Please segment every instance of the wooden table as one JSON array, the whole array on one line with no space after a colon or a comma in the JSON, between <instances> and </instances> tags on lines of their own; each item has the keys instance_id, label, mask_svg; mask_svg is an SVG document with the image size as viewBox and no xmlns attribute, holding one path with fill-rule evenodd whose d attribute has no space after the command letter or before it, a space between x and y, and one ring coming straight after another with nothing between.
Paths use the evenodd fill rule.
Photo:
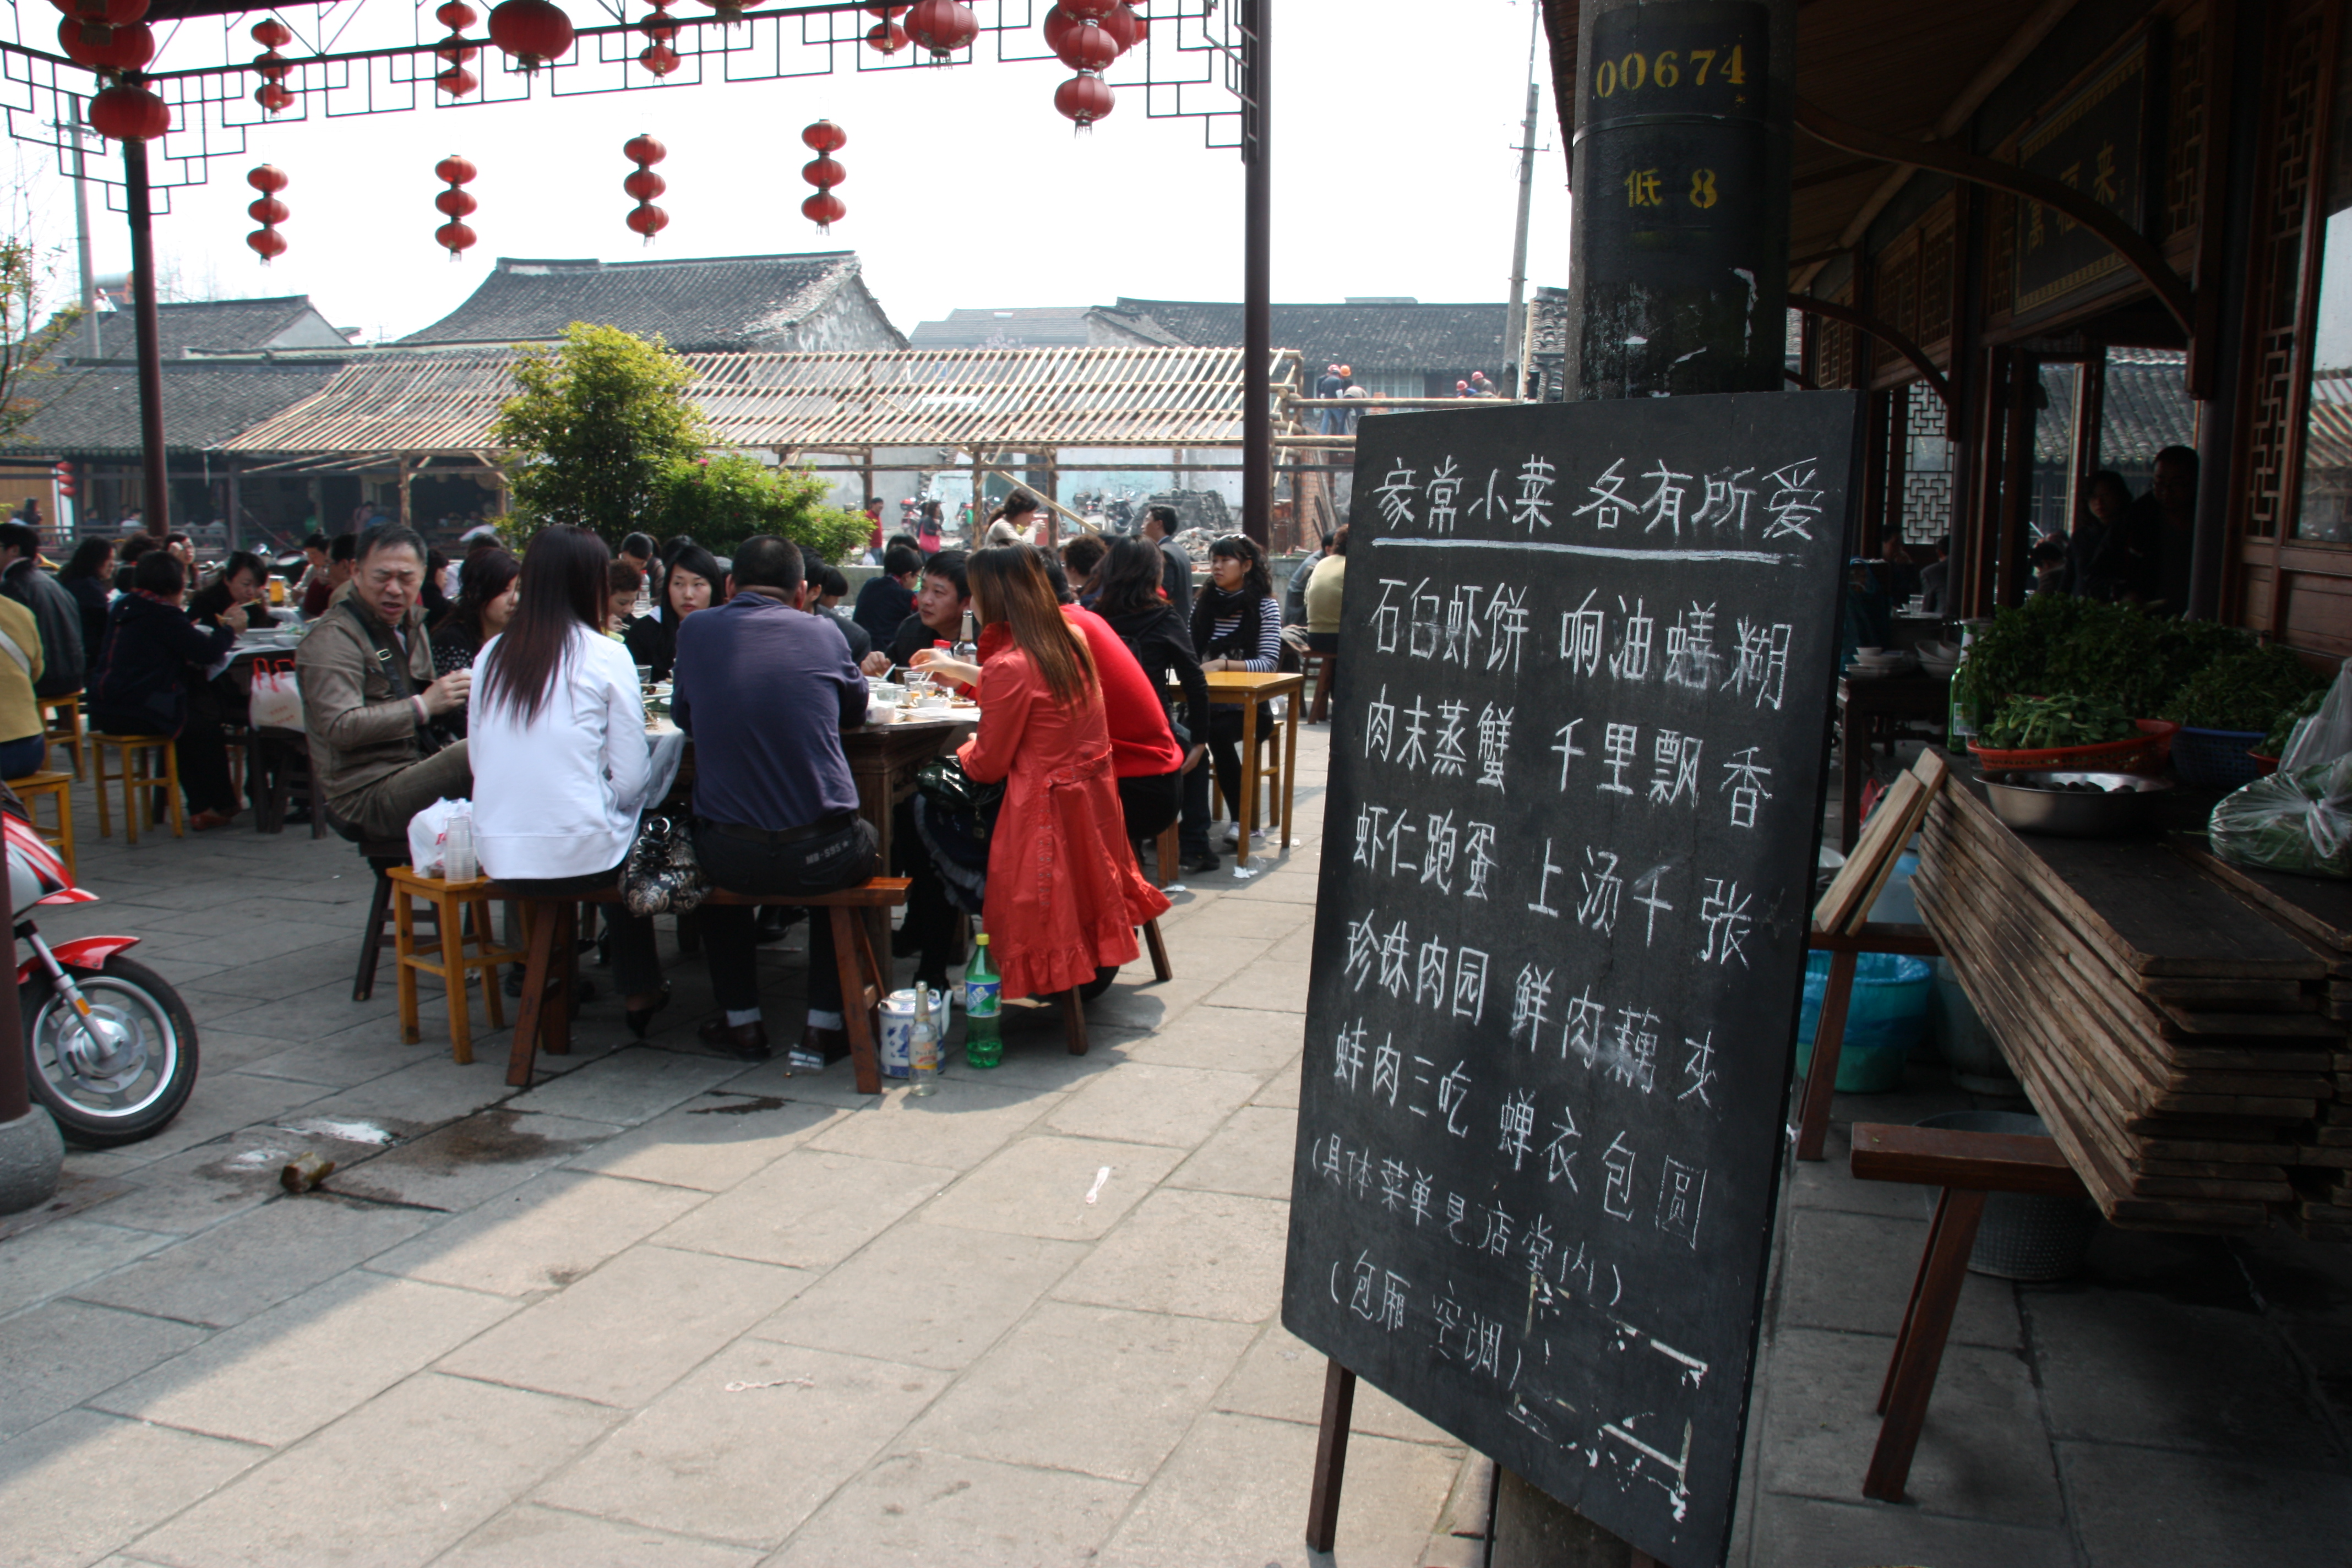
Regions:
<instances>
[{"instance_id":1,"label":"wooden table","mask_svg":"<svg viewBox=\"0 0 2352 1568\"><path fill-rule=\"evenodd\" d=\"M1852 851L1860 827L1862 784L1867 773L1868 749L1876 722L1883 720L1944 718L1949 714L1950 677L1922 675L1841 678L1839 684L1842 790L1840 849Z\"/></svg>"},{"instance_id":2,"label":"wooden table","mask_svg":"<svg viewBox=\"0 0 2352 1568\"><path fill-rule=\"evenodd\" d=\"M1213 706L1238 706L1243 711L1243 802L1239 809L1241 833L1236 861L1243 868L1249 865L1252 836L1257 826L1257 742L1258 705L1278 697L1286 697L1286 731L1279 760L1280 805L1276 849L1287 848L1292 826L1298 720L1305 691L1305 676L1300 673L1255 673L1236 671L1213 671L1204 673Z\"/></svg>"}]
</instances>

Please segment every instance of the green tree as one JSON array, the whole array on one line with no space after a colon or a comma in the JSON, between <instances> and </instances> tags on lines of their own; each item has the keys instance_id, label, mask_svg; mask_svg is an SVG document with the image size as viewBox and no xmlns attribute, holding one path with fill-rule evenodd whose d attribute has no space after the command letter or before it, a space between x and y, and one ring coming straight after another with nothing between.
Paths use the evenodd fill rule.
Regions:
<instances>
[{"instance_id":1,"label":"green tree","mask_svg":"<svg viewBox=\"0 0 2352 1568\"><path fill-rule=\"evenodd\" d=\"M826 483L805 470L783 467L770 468L746 454L732 453L676 460L666 466L656 484L656 499L642 525L658 537L685 534L718 555L728 555L745 539L762 532L789 539L814 557L834 563L866 542L871 525L863 516L826 503Z\"/></svg>"},{"instance_id":2,"label":"green tree","mask_svg":"<svg viewBox=\"0 0 2352 1568\"><path fill-rule=\"evenodd\" d=\"M686 362L656 338L649 341L613 327L574 322L555 348L525 348L512 373L520 392L503 405L493 426L493 437L505 453L514 507L512 527L523 534L550 523L592 528L612 544L645 527L657 505L664 476L674 465L697 458L712 438L704 419L685 395L693 375Z\"/></svg>"},{"instance_id":3,"label":"green tree","mask_svg":"<svg viewBox=\"0 0 2352 1568\"><path fill-rule=\"evenodd\" d=\"M34 395L42 380L56 374L57 367L47 363L49 353L79 325L83 314L78 306L58 310L42 325L33 326L40 307L41 283L48 269L32 243L18 237L0 238L0 440L14 435L28 423L42 403Z\"/></svg>"}]
</instances>

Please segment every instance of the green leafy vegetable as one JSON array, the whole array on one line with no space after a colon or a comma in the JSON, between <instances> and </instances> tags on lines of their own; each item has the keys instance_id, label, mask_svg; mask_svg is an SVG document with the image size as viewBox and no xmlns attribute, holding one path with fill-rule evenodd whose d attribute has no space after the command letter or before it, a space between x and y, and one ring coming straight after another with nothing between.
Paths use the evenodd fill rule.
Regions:
<instances>
[{"instance_id":1,"label":"green leafy vegetable","mask_svg":"<svg viewBox=\"0 0 2352 1568\"><path fill-rule=\"evenodd\" d=\"M2010 698L1980 733L1980 744L1990 750L2044 750L2075 748L2130 738L2137 732L2126 710L2111 700L2066 695L2045 698L2021 696Z\"/></svg>"},{"instance_id":2,"label":"green leafy vegetable","mask_svg":"<svg viewBox=\"0 0 2352 1568\"><path fill-rule=\"evenodd\" d=\"M2317 712L2326 695L2325 688L2314 689L2281 713L2263 742L2257 749L2263 755L2274 758L2284 756L2296 722Z\"/></svg>"},{"instance_id":3,"label":"green leafy vegetable","mask_svg":"<svg viewBox=\"0 0 2352 1568\"><path fill-rule=\"evenodd\" d=\"M2307 668L2294 653L2276 644L2222 658L2186 679L2168 702L2164 716L2193 728L2268 733L2283 712L2314 690L2325 690L2326 679Z\"/></svg>"}]
</instances>

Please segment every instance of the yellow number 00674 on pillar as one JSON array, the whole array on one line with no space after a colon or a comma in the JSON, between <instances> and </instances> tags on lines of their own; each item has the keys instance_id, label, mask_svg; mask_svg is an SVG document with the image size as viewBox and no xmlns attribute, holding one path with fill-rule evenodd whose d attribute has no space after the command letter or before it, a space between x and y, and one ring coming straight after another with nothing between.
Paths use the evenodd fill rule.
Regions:
<instances>
[{"instance_id":1,"label":"yellow number 00674 on pillar","mask_svg":"<svg viewBox=\"0 0 2352 1568\"><path fill-rule=\"evenodd\" d=\"M1603 59L1595 66L1592 87L1595 97L1611 98L1621 89L1635 92L1649 85L1669 89L1685 82L1685 58L1677 51L1666 50L1651 57L1633 51L1618 59ZM1706 86L1711 78L1734 85L1746 84L1742 46L1734 46L1727 55L1713 49L1691 49L1687 55L1688 79L1693 86Z\"/></svg>"}]
</instances>

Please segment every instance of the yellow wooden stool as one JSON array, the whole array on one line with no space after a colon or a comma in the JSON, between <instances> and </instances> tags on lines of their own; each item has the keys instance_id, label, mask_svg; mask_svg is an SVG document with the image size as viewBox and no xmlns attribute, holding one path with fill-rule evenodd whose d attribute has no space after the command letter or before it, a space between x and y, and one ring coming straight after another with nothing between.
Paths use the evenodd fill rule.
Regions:
<instances>
[{"instance_id":1,"label":"yellow wooden stool","mask_svg":"<svg viewBox=\"0 0 2352 1568\"><path fill-rule=\"evenodd\" d=\"M462 1066L473 1061L467 979L479 971L490 1027L505 1026L499 966L524 960L525 952L496 945L492 936L492 903L508 896L488 877L453 884L441 879L419 877L408 865L387 868L394 915L398 1002L404 1040L413 1044L421 1041L421 1028L416 975L420 973L436 975L444 981L450 1020L453 1061ZM415 899L432 908L439 937L439 953L416 952ZM464 914L472 912L472 952L467 952Z\"/></svg>"},{"instance_id":2,"label":"yellow wooden stool","mask_svg":"<svg viewBox=\"0 0 2352 1568\"><path fill-rule=\"evenodd\" d=\"M40 700L39 707L48 727L45 731L45 738L52 747L61 745L68 749L72 761L72 775L78 782L84 774L85 728L81 704L83 693L77 691Z\"/></svg>"},{"instance_id":3,"label":"yellow wooden stool","mask_svg":"<svg viewBox=\"0 0 2352 1568\"><path fill-rule=\"evenodd\" d=\"M58 851L70 880L78 881L75 855L70 792L73 776L61 771L40 771L21 778L7 780L7 785L24 803L37 835ZM45 797L54 802L57 820L54 830L41 826L37 800Z\"/></svg>"},{"instance_id":4,"label":"yellow wooden stool","mask_svg":"<svg viewBox=\"0 0 2352 1568\"><path fill-rule=\"evenodd\" d=\"M101 838L111 836L109 784L119 779L122 784L126 836L131 844L138 843L140 795L159 788L165 791L173 836L185 837L184 812L174 743L169 737L92 732L86 736L93 758ZM110 773L107 763L110 747L118 752L122 771ZM164 763L160 776L154 772L150 752L161 752ZM152 797L147 809L149 826L159 826Z\"/></svg>"}]
</instances>

